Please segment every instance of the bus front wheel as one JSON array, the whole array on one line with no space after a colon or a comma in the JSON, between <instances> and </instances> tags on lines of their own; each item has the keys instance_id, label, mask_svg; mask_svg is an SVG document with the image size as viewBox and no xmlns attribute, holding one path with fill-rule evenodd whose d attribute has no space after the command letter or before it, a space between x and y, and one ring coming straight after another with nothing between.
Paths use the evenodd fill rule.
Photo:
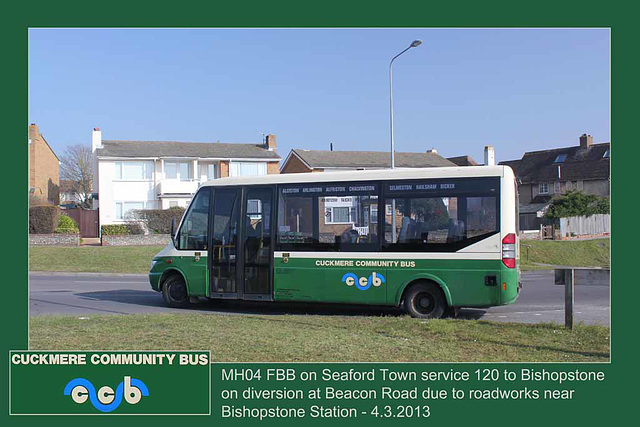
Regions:
<instances>
[{"instance_id":1,"label":"bus front wheel","mask_svg":"<svg viewBox=\"0 0 640 427\"><path fill-rule=\"evenodd\" d=\"M442 317L447 306L445 297L440 287L434 283L422 283L412 285L405 294L404 299L404 307L408 314L415 318L421 318L432 319Z\"/></svg>"},{"instance_id":2,"label":"bus front wheel","mask_svg":"<svg viewBox=\"0 0 640 427\"><path fill-rule=\"evenodd\" d=\"M162 290L162 295L165 303L171 307L183 308L189 305L189 298L185 281L179 274L173 274L166 279L163 283Z\"/></svg>"}]
</instances>

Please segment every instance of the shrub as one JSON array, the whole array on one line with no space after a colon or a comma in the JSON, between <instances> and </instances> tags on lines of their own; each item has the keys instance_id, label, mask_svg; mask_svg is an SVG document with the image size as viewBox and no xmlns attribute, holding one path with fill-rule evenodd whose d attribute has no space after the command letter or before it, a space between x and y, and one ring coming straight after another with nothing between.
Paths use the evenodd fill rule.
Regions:
<instances>
[{"instance_id":1,"label":"shrub","mask_svg":"<svg viewBox=\"0 0 640 427\"><path fill-rule=\"evenodd\" d=\"M139 222L128 222L126 225L129 231L129 234L134 235L141 235L145 234L144 224L143 224Z\"/></svg>"},{"instance_id":2,"label":"shrub","mask_svg":"<svg viewBox=\"0 0 640 427\"><path fill-rule=\"evenodd\" d=\"M135 220L144 224L148 230L156 234L170 234L171 222L174 217L177 223L180 221L185 211L185 209L181 207L173 207L165 210L157 209L159 210L137 210L132 212L132 215Z\"/></svg>"},{"instance_id":3,"label":"shrub","mask_svg":"<svg viewBox=\"0 0 640 427\"><path fill-rule=\"evenodd\" d=\"M66 215L62 214L58 221L58 226L55 232L58 233L63 233L67 234L74 233L79 233L79 229L77 223L70 217Z\"/></svg>"},{"instance_id":4,"label":"shrub","mask_svg":"<svg viewBox=\"0 0 640 427\"><path fill-rule=\"evenodd\" d=\"M610 203L608 198L589 194L585 194L579 191L569 191L564 195L554 198L545 216L549 219L554 220L561 218L576 216L590 216L596 214L608 214L610 211Z\"/></svg>"},{"instance_id":5,"label":"shrub","mask_svg":"<svg viewBox=\"0 0 640 427\"><path fill-rule=\"evenodd\" d=\"M29 208L29 234L52 234L58 225L58 219L60 215L60 209L56 206L34 206Z\"/></svg>"},{"instance_id":6,"label":"shrub","mask_svg":"<svg viewBox=\"0 0 640 427\"><path fill-rule=\"evenodd\" d=\"M130 233L129 228L124 224L112 224L108 225L101 225L101 235L129 235Z\"/></svg>"}]
</instances>

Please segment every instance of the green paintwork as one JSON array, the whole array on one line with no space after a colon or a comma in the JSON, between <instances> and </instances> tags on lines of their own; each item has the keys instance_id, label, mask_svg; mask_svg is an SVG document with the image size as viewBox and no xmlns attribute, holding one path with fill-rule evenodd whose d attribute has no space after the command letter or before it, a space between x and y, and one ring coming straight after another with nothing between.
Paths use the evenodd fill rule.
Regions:
<instances>
[{"instance_id":1,"label":"green paintwork","mask_svg":"<svg viewBox=\"0 0 640 427\"><path fill-rule=\"evenodd\" d=\"M430 280L439 284L443 291L450 306L483 307L509 304L514 303L518 296L519 268L511 269L505 267L501 260L413 260L408 257L397 259L398 267L316 266L316 259L300 259L290 258L286 264L282 259L275 259L274 272L274 301L305 301L389 305L400 305L404 291L409 285L417 280ZM186 280L189 296L207 296L208 277L206 256L197 261L191 256L154 257L157 262L149 274L149 280L153 289L159 291L161 277L166 271L173 270L180 272ZM383 276L386 281L378 286L371 285L365 290L360 289L355 285L349 286L342 280L345 273L353 273L357 277L369 278L373 272ZM485 285L486 275L496 275L498 283L495 287ZM351 260L343 260L357 262L358 257ZM407 267L400 267L403 261ZM506 290L502 289L506 282ZM169 258L172 262L166 263Z\"/></svg>"},{"instance_id":2,"label":"green paintwork","mask_svg":"<svg viewBox=\"0 0 640 427\"><path fill-rule=\"evenodd\" d=\"M154 257L157 262L151 270L149 274L149 279L153 290L160 291L160 280L163 274L171 270L179 271L185 279L187 286L188 292L190 296L207 296L208 275L207 264L207 256L202 256L198 260L193 256L169 256L165 257ZM166 262L170 259L171 263Z\"/></svg>"},{"instance_id":3,"label":"green paintwork","mask_svg":"<svg viewBox=\"0 0 640 427\"><path fill-rule=\"evenodd\" d=\"M416 262L414 267L338 267L317 267L314 259L291 259L286 263L280 259L275 260L274 301L307 301L394 305L399 305L404 291L408 285L417 280L430 280L440 284L450 306L483 307L513 303L517 297L518 270L506 268L500 260L412 260L408 257L396 259L399 262ZM359 289L355 286L347 286L342 280L345 273L353 273L358 277L369 277L374 271L384 276L387 281L378 287L372 286L365 290ZM485 286L486 275L496 275L498 283L496 286ZM507 283L507 291L502 290L502 282Z\"/></svg>"}]
</instances>

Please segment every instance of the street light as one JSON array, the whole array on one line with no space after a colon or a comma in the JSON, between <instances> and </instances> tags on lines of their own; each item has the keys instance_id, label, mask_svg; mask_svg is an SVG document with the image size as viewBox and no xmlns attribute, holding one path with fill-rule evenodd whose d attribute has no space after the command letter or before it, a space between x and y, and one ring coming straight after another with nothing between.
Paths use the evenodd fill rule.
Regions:
<instances>
[{"instance_id":1,"label":"street light","mask_svg":"<svg viewBox=\"0 0 640 427\"><path fill-rule=\"evenodd\" d=\"M391 169L395 169L395 153L394 130L393 100L393 71L392 67L394 60L410 49L418 46L422 44L422 40L414 40L409 46L391 59L389 67L390 89L390 130L391 150L390 165ZM396 237L396 218L395 199L392 199L392 242L395 243Z\"/></svg>"},{"instance_id":2,"label":"street light","mask_svg":"<svg viewBox=\"0 0 640 427\"><path fill-rule=\"evenodd\" d=\"M422 44L422 40L414 40L410 45L401 52L392 58L390 62L389 70L390 84L390 125L391 147L391 169L395 169L395 157L394 126L393 103L393 71L392 67L394 60L410 49L418 46Z\"/></svg>"}]
</instances>

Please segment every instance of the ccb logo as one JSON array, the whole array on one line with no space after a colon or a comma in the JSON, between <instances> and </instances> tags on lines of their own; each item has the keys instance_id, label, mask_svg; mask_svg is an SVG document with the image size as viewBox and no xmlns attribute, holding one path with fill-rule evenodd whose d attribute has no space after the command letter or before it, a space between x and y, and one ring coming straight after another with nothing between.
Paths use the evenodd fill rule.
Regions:
<instances>
[{"instance_id":1,"label":"ccb logo","mask_svg":"<svg viewBox=\"0 0 640 427\"><path fill-rule=\"evenodd\" d=\"M343 275L342 280L347 286L355 286L361 290L367 290L373 285L374 287L378 287L385 283L386 281L383 275L375 272L371 272L373 273L368 277L362 277L358 278L354 273L347 273Z\"/></svg>"},{"instance_id":2,"label":"ccb logo","mask_svg":"<svg viewBox=\"0 0 640 427\"><path fill-rule=\"evenodd\" d=\"M147 386L141 380L125 376L123 381L118 384L115 391L109 386L103 386L96 392L95 388L91 382L84 378L76 378L72 380L64 387L64 396L70 396L75 403L82 404L89 400L94 407L103 412L110 412L119 407L124 397L125 401L132 405L137 404L143 396L148 396L149 392Z\"/></svg>"}]
</instances>

